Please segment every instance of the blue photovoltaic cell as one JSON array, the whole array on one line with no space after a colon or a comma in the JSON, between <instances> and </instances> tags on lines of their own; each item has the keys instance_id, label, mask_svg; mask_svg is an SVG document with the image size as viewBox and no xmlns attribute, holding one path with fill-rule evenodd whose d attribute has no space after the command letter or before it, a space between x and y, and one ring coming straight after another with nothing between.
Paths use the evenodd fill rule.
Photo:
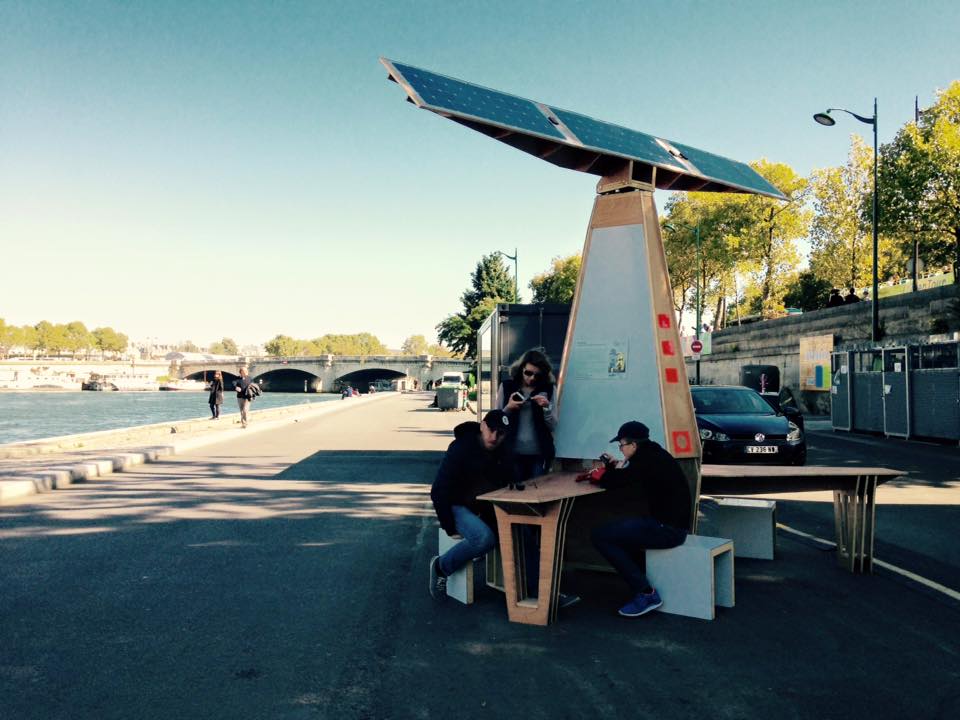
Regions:
<instances>
[{"instance_id":1,"label":"blue photovoltaic cell","mask_svg":"<svg viewBox=\"0 0 960 720\"><path fill-rule=\"evenodd\" d=\"M658 165L664 165L685 170L668 152L657 143L655 138L646 134L572 112L551 107L552 112L568 127L585 146L614 153Z\"/></svg>"},{"instance_id":2,"label":"blue photovoltaic cell","mask_svg":"<svg viewBox=\"0 0 960 720\"><path fill-rule=\"evenodd\" d=\"M706 189L711 191L740 190L759 193L784 199L783 194L746 164L672 141L666 141L687 159L680 160L659 144L654 136L562 109L548 108L577 140L571 139L560 132L534 102L414 67L382 59L419 97L426 108L497 127L501 127L550 139L571 147L579 147L578 140L587 151L626 158L671 170L687 176L711 181ZM674 182L668 177L667 188Z\"/></svg>"},{"instance_id":3,"label":"blue photovoltaic cell","mask_svg":"<svg viewBox=\"0 0 960 720\"><path fill-rule=\"evenodd\" d=\"M721 182L762 193L781 196L780 191L755 171L748 165L679 143L670 141L673 146L684 154L703 175Z\"/></svg>"},{"instance_id":4,"label":"blue photovoltaic cell","mask_svg":"<svg viewBox=\"0 0 960 720\"><path fill-rule=\"evenodd\" d=\"M433 73L414 67L394 62L393 66L402 74L403 78L431 109L446 110L456 114L471 116L503 126L517 129L565 141L564 137L531 101Z\"/></svg>"}]
</instances>

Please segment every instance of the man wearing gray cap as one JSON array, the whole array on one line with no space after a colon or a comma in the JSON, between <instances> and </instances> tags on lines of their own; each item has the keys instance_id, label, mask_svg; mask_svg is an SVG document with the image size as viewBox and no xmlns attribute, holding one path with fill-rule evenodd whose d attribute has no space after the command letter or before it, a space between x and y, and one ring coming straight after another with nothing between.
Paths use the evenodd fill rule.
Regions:
<instances>
[{"instance_id":1,"label":"man wearing gray cap","mask_svg":"<svg viewBox=\"0 0 960 720\"><path fill-rule=\"evenodd\" d=\"M504 444L510 422L508 416L502 410L492 410L486 414L481 422L464 422L454 429L455 439L448 448L431 489L431 496L441 527L450 536L458 534L464 538L441 556L434 556L430 562L430 593L436 599L444 599L446 595L446 578L474 559L485 554L496 545L496 521L491 503L476 500L478 496L514 483L513 459Z\"/></svg>"},{"instance_id":2,"label":"man wearing gray cap","mask_svg":"<svg viewBox=\"0 0 960 720\"><path fill-rule=\"evenodd\" d=\"M631 421L623 424L611 442L617 442L625 460L617 462L605 452L600 458L605 464L605 472L590 474L590 479L607 490L604 501L621 510L619 519L592 529L592 542L596 548L618 572L630 586L633 598L618 611L621 616L634 617L643 615L663 605L660 596L650 584L643 569L644 551L648 549L664 549L679 546L685 541L690 522L691 507L689 486L680 465L664 448L649 439L649 428L640 421Z\"/></svg>"}]
</instances>

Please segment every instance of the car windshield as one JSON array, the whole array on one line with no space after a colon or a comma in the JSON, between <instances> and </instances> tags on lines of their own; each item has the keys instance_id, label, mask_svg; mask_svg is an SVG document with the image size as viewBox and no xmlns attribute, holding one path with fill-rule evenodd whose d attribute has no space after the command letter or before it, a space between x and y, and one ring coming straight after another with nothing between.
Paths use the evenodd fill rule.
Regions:
<instances>
[{"instance_id":1,"label":"car windshield","mask_svg":"<svg viewBox=\"0 0 960 720\"><path fill-rule=\"evenodd\" d=\"M747 389L742 390L736 389L712 388L714 389L702 389L692 392L692 396L696 413L705 414L759 414L770 415L774 414L770 405L754 391Z\"/></svg>"}]
</instances>

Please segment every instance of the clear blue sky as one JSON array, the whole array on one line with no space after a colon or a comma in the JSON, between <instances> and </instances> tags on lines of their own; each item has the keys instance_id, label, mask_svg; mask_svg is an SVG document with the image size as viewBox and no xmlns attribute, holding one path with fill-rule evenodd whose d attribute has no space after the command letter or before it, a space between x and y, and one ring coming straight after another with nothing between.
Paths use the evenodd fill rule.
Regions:
<instances>
[{"instance_id":1,"label":"clear blue sky","mask_svg":"<svg viewBox=\"0 0 960 720\"><path fill-rule=\"evenodd\" d=\"M555 167L408 104L377 61L380 55L660 135L747 162L760 157L788 163L801 173L844 162L850 133L871 131L845 116L830 130L814 124L811 114L832 105L869 115L878 95L881 143L912 117L915 94L923 106L960 74L960 4L953 2L686 2L680 1L518 2L111 2L0 0L0 316L12 324L82 320L90 326L110 325L136 338L189 339L202 345L228 335L242 344L264 341L279 332L306 339L327 333L372 332L393 348L413 333L433 339L436 322L460 308L458 299L479 256L494 250L519 251L521 288L555 256L577 252L583 241L597 178Z\"/></svg>"}]
</instances>

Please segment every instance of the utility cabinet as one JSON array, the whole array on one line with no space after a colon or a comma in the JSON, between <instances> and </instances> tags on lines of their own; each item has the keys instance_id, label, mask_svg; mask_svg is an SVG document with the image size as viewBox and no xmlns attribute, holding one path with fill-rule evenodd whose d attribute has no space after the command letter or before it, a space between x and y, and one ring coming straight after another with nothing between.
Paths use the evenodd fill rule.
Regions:
<instances>
[{"instance_id":1,"label":"utility cabinet","mask_svg":"<svg viewBox=\"0 0 960 720\"><path fill-rule=\"evenodd\" d=\"M571 307L566 304L498 304L480 328L477 339L477 409L479 418L494 407L499 386L502 380L509 377L510 366L528 350L537 349L544 353L552 365L555 376L559 376L560 367Z\"/></svg>"}]
</instances>

